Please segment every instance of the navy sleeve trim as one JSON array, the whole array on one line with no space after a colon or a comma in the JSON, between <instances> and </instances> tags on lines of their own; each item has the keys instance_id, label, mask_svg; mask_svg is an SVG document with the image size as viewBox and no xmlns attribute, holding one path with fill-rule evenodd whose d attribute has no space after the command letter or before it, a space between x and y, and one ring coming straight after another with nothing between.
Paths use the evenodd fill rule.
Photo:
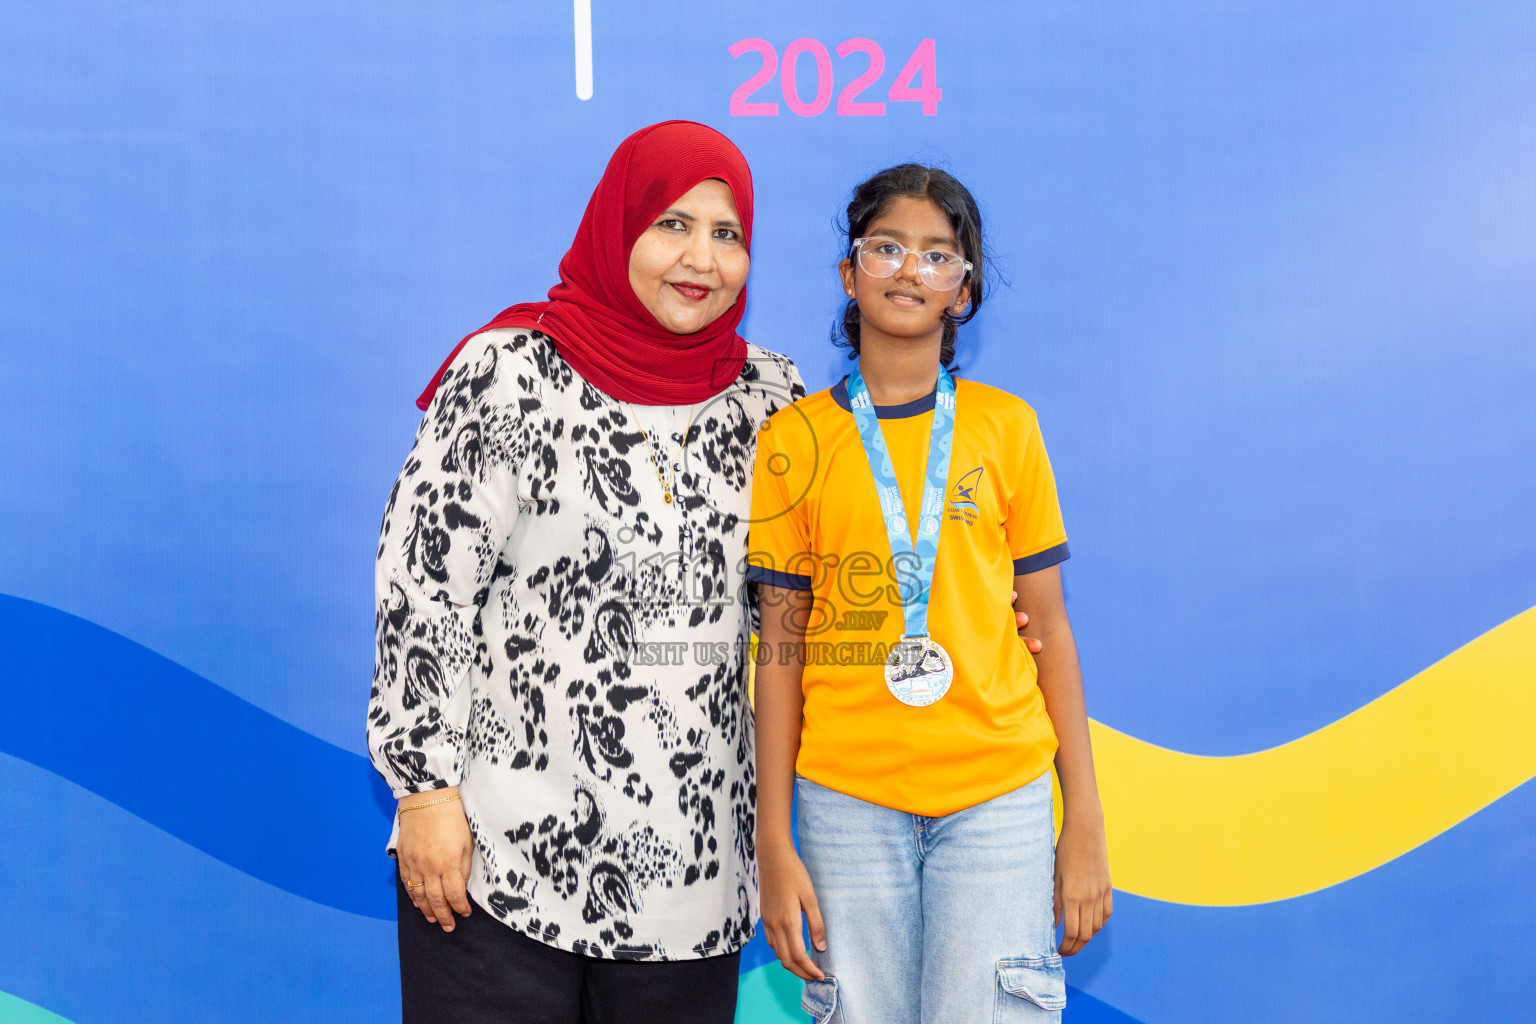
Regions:
<instances>
[{"instance_id":1,"label":"navy sleeve trim","mask_svg":"<svg viewBox=\"0 0 1536 1024\"><path fill-rule=\"evenodd\" d=\"M813 589L811 576L788 573L749 564L746 577L749 582L768 585L791 590L809 591Z\"/></svg>"},{"instance_id":2,"label":"navy sleeve trim","mask_svg":"<svg viewBox=\"0 0 1536 1024\"><path fill-rule=\"evenodd\" d=\"M1059 563L1071 557L1067 542L1062 543L1032 555L1014 560L1014 575L1023 575L1038 571Z\"/></svg>"}]
</instances>

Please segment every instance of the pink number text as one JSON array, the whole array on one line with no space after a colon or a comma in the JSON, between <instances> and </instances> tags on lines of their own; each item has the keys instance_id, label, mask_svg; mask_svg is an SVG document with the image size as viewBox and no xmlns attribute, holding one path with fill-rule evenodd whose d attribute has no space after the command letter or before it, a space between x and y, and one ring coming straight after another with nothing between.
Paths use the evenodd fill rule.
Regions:
<instances>
[{"instance_id":1,"label":"pink number text","mask_svg":"<svg viewBox=\"0 0 1536 1024\"><path fill-rule=\"evenodd\" d=\"M784 48L782 60L774 46L760 37L739 40L727 50L734 60L750 54L760 57L760 65L732 94L729 106L730 116L778 116L780 103L755 96L778 76L784 105L802 118L820 115L830 106L835 86L833 60L826 46L814 39L798 38ZM879 44L865 37L843 41L833 50L851 74L861 69L856 59L862 54L868 63L837 95L835 111L838 116L884 116L886 103L860 98L875 88L885 71L885 56ZM943 91L937 85L935 40L923 39L896 76L885 95L887 103L919 102L923 115L936 116Z\"/></svg>"}]
</instances>

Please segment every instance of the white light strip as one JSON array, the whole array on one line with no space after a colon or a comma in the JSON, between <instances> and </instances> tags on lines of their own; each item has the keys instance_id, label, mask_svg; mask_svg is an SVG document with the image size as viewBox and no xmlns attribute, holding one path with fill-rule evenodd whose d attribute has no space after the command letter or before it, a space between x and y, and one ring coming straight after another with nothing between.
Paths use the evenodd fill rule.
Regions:
<instances>
[{"instance_id":1,"label":"white light strip","mask_svg":"<svg viewBox=\"0 0 1536 1024\"><path fill-rule=\"evenodd\" d=\"M576 95L581 100L589 100L593 94L593 68L592 43L591 0L574 0L575 67Z\"/></svg>"}]
</instances>

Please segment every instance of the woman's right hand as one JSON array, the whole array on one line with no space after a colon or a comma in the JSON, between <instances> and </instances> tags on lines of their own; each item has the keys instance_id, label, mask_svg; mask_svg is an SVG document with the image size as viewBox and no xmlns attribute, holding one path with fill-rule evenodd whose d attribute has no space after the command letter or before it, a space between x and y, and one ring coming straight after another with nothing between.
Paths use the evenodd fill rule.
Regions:
<instances>
[{"instance_id":1,"label":"woman's right hand","mask_svg":"<svg viewBox=\"0 0 1536 1024\"><path fill-rule=\"evenodd\" d=\"M466 888L472 861L473 838L460 801L455 800L399 814L399 834L395 843L399 873L412 902L424 915L428 922L440 924L446 933L455 928L454 911L466 917L472 912ZM400 799L398 805L401 810L457 794L456 787L412 794Z\"/></svg>"},{"instance_id":2,"label":"woman's right hand","mask_svg":"<svg viewBox=\"0 0 1536 1024\"><path fill-rule=\"evenodd\" d=\"M825 976L809 955L803 941L802 913L808 922L812 940L819 952L827 949L825 930L814 889L807 871L797 853L791 847L782 851L771 852L759 849L761 913L766 939L784 967L803 980L822 980Z\"/></svg>"}]
</instances>

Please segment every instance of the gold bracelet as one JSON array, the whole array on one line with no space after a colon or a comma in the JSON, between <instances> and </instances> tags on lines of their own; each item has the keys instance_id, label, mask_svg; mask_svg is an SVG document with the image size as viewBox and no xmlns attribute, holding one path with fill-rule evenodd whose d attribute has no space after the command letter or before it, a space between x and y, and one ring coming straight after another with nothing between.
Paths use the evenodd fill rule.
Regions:
<instances>
[{"instance_id":1,"label":"gold bracelet","mask_svg":"<svg viewBox=\"0 0 1536 1024\"><path fill-rule=\"evenodd\" d=\"M459 800L460 798L459 794L455 794L450 796L407 806L403 806L398 809L398 813L401 814L411 811L424 808Z\"/></svg>"}]
</instances>

